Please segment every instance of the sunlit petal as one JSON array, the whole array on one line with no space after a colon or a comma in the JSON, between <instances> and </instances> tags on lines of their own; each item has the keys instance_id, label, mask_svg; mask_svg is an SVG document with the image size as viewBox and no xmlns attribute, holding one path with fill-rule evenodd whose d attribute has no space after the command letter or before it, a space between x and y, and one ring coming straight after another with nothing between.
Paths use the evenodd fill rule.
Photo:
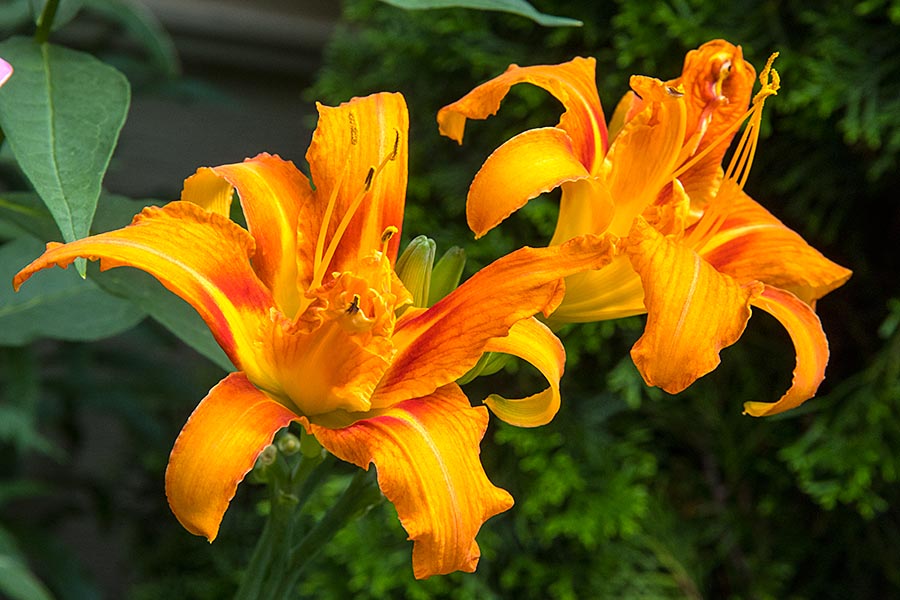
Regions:
<instances>
[{"instance_id":1,"label":"sunlit petal","mask_svg":"<svg viewBox=\"0 0 900 600\"><path fill-rule=\"evenodd\" d=\"M722 226L700 250L701 255L719 271L730 275L740 281L754 279L788 291L809 304L845 283L851 275L850 271L829 260L747 195L742 193L731 206Z\"/></svg>"},{"instance_id":2,"label":"sunlit petal","mask_svg":"<svg viewBox=\"0 0 900 600\"><path fill-rule=\"evenodd\" d=\"M674 171L682 146L685 128L685 106L682 98L669 92L662 82L648 78L633 76L632 86L643 99L645 107L633 118L627 121L616 137L600 170L600 176L605 179L609 192L615 203L615 214L607 231L621 237L626 236L631 228L632 221L654 202L661 189L672 181Z\"/></svg>"},{"instance_id":3,"label":"sunlit petal","mask_svg":"<svg viewBox=\"0 0 900 600\"><path fill-rule=\"evenodd\" d=\"M172 511L184 527L193 534L205 536L212 542L217 535L222 518L240 483L253 466L258 455L265 446L270 443L275 433L297 417L293 413L267 396L252 385L243 373L232 373L215 386L196 408L176 440L166 472L166 494Z\"/></svg>"},{"instance_id":4,"label":"sunlit petal","mask_svg":"<svg viewBox=\"0 0 900 600\"><path fill-rule=\"evenodd\" d=\"M192 202L211 212L215 213L227 218L229 217L234 192L234 188L229 182L218 176L212 168L206 167L200 167L196 173L185 180L180 200L187 202Z\"/></svg>"},{"instance_id":5,"label":"sunlit petal","mask_svg":"<svg viewBox=\"0 0 900 600\"><path fill-rule=\"evenodd\" d=\"M307 156L316 193L316 204L311 209L308 228L302 231L303 237L317 240L319 225L325 217L329 204L333 204L325 238L330 244L340 223L349 213L353 215L326 271L344 270L356 260L381 247L381 236L389 225L401 230L407 182L408 142L408 115L404 97L396 93L380 93L361 98L356 98L337 107L330 107L318 104L319 120ZM401 237L395 234L388 246L389 259L395 260Z\"/></svg>"},{"instance_id":6,"label":"sunlit petal","mask_svg":"<svg viewBox=\"0 0 900 600\"><path fill-rule=\"evenodd\" d=\"M509 254L481 270L453 292L428 310L405 315L398 321L393 340L398 353L375 392L372 406L383 406L399 399L427 395L438 387L456 380L475 364L491 338L505 336L515 322L541 312L546 316L556 308L564 293L563 277L582 270L603 267L610 259L614 248L607 238L588 237L575 239L562 245L538 249L526 247Z\"/></svg>"},{"instance_id":7,"label":"sunlit petal","mask_svg":"<svg viewBox=\"0 0 900 600\"><path fill-rule=\"evenodd\" d=\"M252 270L250 260L254 250L253 240L247 232L229 220L189 202L173 202L165 206L145 208L128 227L64 244L50 243L45 253L17 274L13 284L17 288L36 271L56 265L66 267L78 257L101 261L101 270L122 266L132 266L150 273L171 291L192 305L205 321L219 344L238 368L252 372L260 369L254 349L261 329L270 325L269 311L273 304L271 294Z\"/></svg>"},{"instance_id":8,"label":"sunlit petal","mask_svg":"<svg viewBox=\"0 0 900 600\"><path fill-rule=\"evenodd\" d=\"M723 40L713 40L688 53L685 58L682 76L667 83L683 90L687 108L687 126L685 142L689 147L691 156L706 152L703 156L679 177L687 192L697 206L704 206L715 194L721 162L737 130L728 131L744 116L749 103L756 75L753 66L743 60L741 48Z\"/></svg>"},{"instance_id":9,"label":"sunlit petal","mask_svg":"<svg viewBox=\"0 0 900 600\"><path fill-rule=\"evenodd\" d=\"M767 416L777 414L796 407L814 396L823 379L829 356L828 343L820 321L812 309L805 303L788 292L767 286L762 295L752 300L751 304L771 314L785 327L791 337L796 353L796 364L790 389L776 402L745 402L744 412L753 416Z\"/></svg>"},{"instance_id":10,"label":"sunlit petal","mask_svg":"<svg viewBox=\"0 0 900 600\"><path fill-rule=\"evenodd\" d=\"M479 460L479 446L488 422L487 409L472 408L458 386L451 384L424 398L405 401L342 429L331 429L309 424L309 429L326 449L340 458L366 469L375 463L380 488L396 508L400 519L414 545L413 554L413 570L417 579L459 570L473 572L481 555L474 536L489 517L511 508L513 501L509 494L489 481Z\"/></svg>"},{"instance_id":11,"label":"sunlit petal","mask_svg":"<svg viewBox=\"0 0 900 600\"><path fill-rule=\"evenodd\" d=\"M520 321L513 326L507 336L490 340L486 347L486 351L510 354L522 358L540 370L551 386L546 389L531 396L519 399L508 399L496 394L491 395L483 401L494 414L509 424L521 427L536 427L549 423L559 410L560 404L559 381L563 373L565 361L565 351L562 344L549 328L535 319L531 318Z\"/></svg>"},{"instance_id":12,"label":"sunlit petal","mask_svg":"<svg viewBox=\"0 0 900 600\"><path fill-rule=\"evenodd\" d=\"M476 175L469 190L466 207L468 224L478 239L531 199L551 190L563 183L588 177L588 172L573 153L571 140L566 132L557 128L544 128L526 131L512 138L492 153Z\"/></svg>"},{"instance_id":13,"label":"sunlit petal","mask_svg":"<svg viewBox=\"0 0 900 600\"><path fill-rule=\"evenodd\" d=\"M578 57L569 62L557 65L546 65L522 67L511 65L505 73L477 87L455 103L446 106L439 111L437 118L441 134L462 143L466 119L484 119L498 111L501 101L513 85L525 82L538 86L548 91L561 102L566 110L559 120L559 127L569 134L579 161L592 173L603 158L607 144L607 132L595 80L595 59Z\"/></svg>"},{"instance_id":14,"label":"sunlit petal","mask_svg":"<svg viewBox=\"0 0 900 600\"><path fill-rule=\"evenodd\" d=\"M645 332L632 348L631 356L648 385L658 386L670 393L680 392L700 377L712 371L720 363L719 352L739 339L750 316L749 302L762 292L762 284L753 282L743 286L730 277L719 273L692 250L668 240L639 218L630 236L627 252L643 283L648 317Z\"/></svg>"}]
</instances>

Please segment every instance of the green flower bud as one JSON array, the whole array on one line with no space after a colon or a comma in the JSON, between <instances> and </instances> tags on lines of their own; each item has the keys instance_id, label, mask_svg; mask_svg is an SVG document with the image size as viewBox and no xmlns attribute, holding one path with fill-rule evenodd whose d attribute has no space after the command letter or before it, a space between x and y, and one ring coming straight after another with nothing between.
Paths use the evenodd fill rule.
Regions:
<instances>
[{"instance_id":1,"label":"green flower bud","mask_svg":"<svg viewBox=\"0 0 900 600\"><path fill-rule=\"evenodd\" d=\"M465 251L461 248L454 246L447 250L432 269L430 290L427 299L427 306L431 306L449 294L459 286L466 259Z\"/></svg>"},{"instance_id":2,"label":"green flower bud","mask_svg":"<svg viewBox=\"0 0 900 600\"><path fill-rule=\"evenodd\" d=\"M297 453L301 450L301 440L295 435L286 431L279 435L276 441L276 445L279 451L285 456L290 456Z\"/></svg>"},{"instance_id":3,"label":"green flower bud","mask_svg":"<svg viewBox=\"0 0 900 600\"><path fill-rule=\"evenodd\" d=\"M407 289L413 295L413 305L417 307L425 307L429 297L432 275L432 269L436 252L436 245L434 241L424 235L420 235L413 239L399 257L396 263L396 272Z\"/></svg>"}]
</instances>

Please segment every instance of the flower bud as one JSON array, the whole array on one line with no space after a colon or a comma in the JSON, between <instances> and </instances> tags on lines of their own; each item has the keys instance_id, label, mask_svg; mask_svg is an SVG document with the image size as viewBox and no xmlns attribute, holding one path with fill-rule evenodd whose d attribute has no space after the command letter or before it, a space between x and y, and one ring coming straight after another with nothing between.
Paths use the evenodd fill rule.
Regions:
<instances>
[{"instance_id":1,"label":"flower bud","mask_svg":"<svg viewBox=\"0 0 900 600\"><path fill-rule=\"evenodd\" d=\"M413 239L406 248L396 262L396 272L401 280L413 297L413 305L417 307L425 307L429 297L429 293L432 277L432 271L436 250L436 245L434 241L424 235L420 235Z\"/></svg>"},{"instance_id":2,"label":"flower bud","mask_svg":"<svg viewBox=\"0 0 900 600\"><path fill-rule=\"evenodd\" d=\"M277 437L279 438L275 442L279 452L280 452L285 456L291 456L301 450L301 440L295 435L286 431Z\"/></svg>"},{"instance_id":3,"label":"flower bud","mask_svg":"<svg viewBox=\"0 0 900 600\"><path fill-rule=\"evenodd\" d=\"M448 249L438 261L432 270L430 290L427 299L427 306L431 306L456 289L459 285L466 259L465 251L461 248L455 246Z\"/></svg>"}]
</instances>

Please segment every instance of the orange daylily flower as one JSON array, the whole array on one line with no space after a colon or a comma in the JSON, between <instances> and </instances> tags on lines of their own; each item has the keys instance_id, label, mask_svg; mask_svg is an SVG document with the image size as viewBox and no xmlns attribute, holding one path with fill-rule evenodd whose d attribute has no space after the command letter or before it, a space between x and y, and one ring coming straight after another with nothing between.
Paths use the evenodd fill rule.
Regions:
<instances>
[{"instance_id":1,"label":"orange daylily flower","mask_svg":"<svg viewBox=\"0 0 900 600\"><path fill-rule=\"evenodd\" d=\"M609 234L618 239L616 256L605 269L568 276L566 297L549 320L555 323L595 321L648 313L645 332L632 349L632 356L645 381L675 394L718 366L720 350L740 339L754 306L770 313L783 324L793 339L797 357L792 386L778 402L746 402L744 412L757 416L774 414L795 407L814 395L823 378L828 356L827 340L814 310L816 300L846 282L851 272L824 257L742 191L756 148L764 100L778 91L779 78L769 62L761 74L762 89L751 99L756 70L743 59L741 47L716 39L687 54L681 77L667 82L633 75L630 92L618 105L607 129L595 82L595 60L578 58L562 65L522 67L514 66L438 112L440 132L461 143L466 119L483 119L494 114L511 86L525 81L548 90L566 108L557 126L526 131L510 139L491 154L472 182L467 201L467 218L478 238L534 197L558 187L562 190L559 216L551 246L586 233ZM727 170L719 165L742 122L749 121Z\"/></svg>"},{"instance_id":2,"label":"orange daylily flower","mask_svg":"<svg viewBox=\"0 0 900 600\"><path fill-rule=\"evenodd\" d=\"M279 429L296 420L330 452L365 469L374 462L383 494L393 502L414 546L413 565L416 577L475 569L480 554L475 536L483 521L513 505L511 495L490 483L479 460L479 445L488 423L487 409L471 406L455 380L467 372L485 350L519 354L542 370L551 384L544 392L518 401L492 397L490 406L501 418L527 425L549 421L559 404L558 383L564 357L561 343L531 315L552 312L564 296L563 276L608 263L612 246L603 238L587 237L551 248L524 248L494 262L430 308L410 307L411 297L394 271L407 181L407 110L402 95L386 93L355 99L336 108L319 105L319 121L307 157L315 186L290 162L265 153L239 164L201 169L186 181L181 200L142 211L128 227L65 244L49 243L45 253L15 276L16 288L37 271L56 265L66 268L77 256L100 260L102 269L128 265L149 272L198 311L238 370L224 378L196 408L174 445L166 475L167 498L175 515L188 530L213 540L235 489ZM237 190L247 225L246 231L228 218L232 194Z\"/></svg>"}]
</instances>

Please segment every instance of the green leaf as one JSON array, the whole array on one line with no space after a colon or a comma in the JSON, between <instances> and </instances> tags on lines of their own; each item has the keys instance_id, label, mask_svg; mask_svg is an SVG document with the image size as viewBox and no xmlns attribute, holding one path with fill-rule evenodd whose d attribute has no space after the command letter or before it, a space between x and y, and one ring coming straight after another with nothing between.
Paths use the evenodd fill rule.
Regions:
<instances>
[{"instance_id":1,"label":"green leaf","mask_svg":"<svg viewBox=\"0 0 900 600\"><path fill-rule=\"evenodd\" d=\"M20 232L29 234L42 241L55 241L60 239L60 232L48 210L36 194L28 192L2 192L0 196L0 219L15 226Z\"/></svg>"},{"instance_id":2,"label":"green leaf","mask_svg":"<svg viewBox=\"0 0 900 600\"><path fill-rule=\"evenodd\" d=\"M575 19L553 16L541 13L524 0L381 0L386 3L404 9L413 10L455 7L506 12L526 17L545 27L574 26L583 26L582 22Z\"/></svg>"},{"instance_id":3,"label":"green leaf","mask_svg":"<svg viewBox=\"0 0 900 600\"><path fill-rule=\"evenodd\" d=\"M0 345L20 346L42 337L49 337L68 340L94 340L117 334L133 327L144 317L144 312L130 302L109 294L90 281L83 280L72 270L52 269L37 274L16 293L8 283L0 286ZM42 253L44 247L40 242L31 238L21 238L0 247L0 282L10 282L16 272Z\"/></svg>"},{"instance_id":4,"label":"green leaf","mask_svg":"<svg viewBox=\"0 0 900 600\"><path fill-rule=\"evenodd\" d=\"M82 0L85 7L106 17L120 24L139 43L146 49L154 66L161 72L171 77L177 76L181 69L174 42L153 13L142 4L132 0Z\"/></svg>"},{"instance_id":5,"label":"green leaf","mask_svg":"<svg viewBox=\"0 0 900 600\"><path fill-rule=\"evenodd\" d=\"M98 269L90 268L88 274L100 287L114 294L128 299L165 327L180 339L226 371L233 371L234 367L217 343L198 313L188 304L168 290L150 275L135 269L127 268L119 268L101 273Z\"/></svg>"},{"instance_id":6,"label":"green leaf","mask_svg":"<svg viewBox=\"0 0 900 600\"><path fill-rule=\"evenodd\" d=\"M101 183L125 119L130 99L130 87L121 73L86 54L49 44L39 44L27 38L15 37L0 43L0 53L15 69L14 74L0 90L0 123L19 165L49 209L66 242L86 236L97 205Z\"/></svg>"},{"instance_id":7,"label":"green leaf","mask_svg":"<svg viewBox=\"0 0 900 600\"><path fill-rule=\"evenodd\" d=\"M52 600L52 596L47 588L37 578L28 567L12 535L4 529L0 527L0 595L11 600Z\"/></svg>"}]
</instances>

